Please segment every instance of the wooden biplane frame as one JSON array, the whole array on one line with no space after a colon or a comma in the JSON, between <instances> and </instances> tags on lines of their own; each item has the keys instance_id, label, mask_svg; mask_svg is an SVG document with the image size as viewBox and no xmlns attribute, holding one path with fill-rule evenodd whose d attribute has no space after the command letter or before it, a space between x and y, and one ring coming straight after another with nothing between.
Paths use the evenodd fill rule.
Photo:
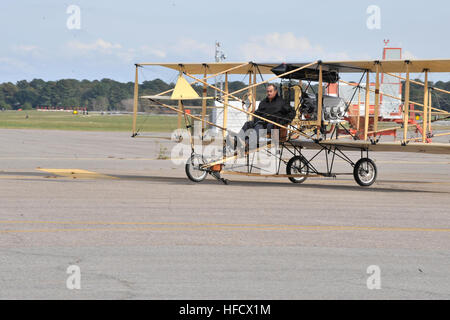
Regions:
<instances>
[{"instance_id":1,"label":"wooden biplane frame","mask_svg":"<svg viewBox=\"0 0 450 320\"><path fill-rule=\"evenodd\" d=\"M450 144L431 142L431 119L433 115L449 118L450 113L431 106L430 90L435 90L446 94L450 92L439 88L431 88L428 83L428 77L430 72L450 72L450 60L406 60L314 62L310 63L291 63L296 68L260 82L256 80L258 74L273 74L271 70L280 63L193 63L189 64L161 63L136 63L132 133L133 137L139 136L136 125L139 98L148 99L156 104L178 113L178 125L180 129L183 116L188 130L192 130L191 120L202 121L202 137L207 124L222 129L223 147L223 154L220 158L206 161L203 156L194 153L194 140L191 133L190 138L192 153L186 164L186 174L192 181L200 182L209 174L226 183L219 173L252 176L275 177L286 177L294 183L300 183L309 177L335 177L342 174L351 174L360 186L370 186L375 182L377 174L376 164L369 157L369 151L406 152L421 152L439 154L450 154ZM303 120L298 110L300 105L299 90L301 84L291 87L295 91L294 104L298 114L290 124L282 124L267 119L254 113L256 106L256 87L266 84L277 79L286 79L293 73L312 68L318 71L317 114L316 119ZM254 150L246 150L242 154L226 155L227 117L229 107L247 114L249 119L258 118L272 124L286 134L277 144L278 150L273 156L277 158L278 163L277 172L272 174L252 173L253 165L250 160L250 154L264 149L267 153L272 146L271 142ZM365 91L365 103L364 122L359 135L351 134L343 122L331 124L323 119L324 71L335 71L339 73L363 73L360 83L354 86ZM138 76L139 68L145 66L160 66L179 71L179 77L175 88L150 96L139 96ZM403 101L403 118L394 129L402 129L403 137L400 142L380 142L381 133L387 129L379 129L379 110L381 94ZM403 99L380 92L380 77L382 73L405 80L405 93ZM421 106L422 110L415 110L423 115L421 138L408 138L408 129L410 128L409 105ZM206 118L208 99L215 99L223 105L223 126L209 122ZM249 85L233 92L228 91L228 75L243 74L249 76ZM201 116L196 116L186 112L183 100L202 99ZM424 85L424 97L423 104L410 100L410 83ZM239 157L246 157L246 171L224 171L228 162ZM334 165L337 158L346 162L353 168L351 173L334 173ZM229 103L229 99L246 103L236 95L246 91L249 108L239 108ZM319 154L325 154L327 171L319 171L313 163ZM214 78L224 74L224 90L208 82L208 79ZM375 92L375 107L371 124L369 106L370 92ZM414 81L409 78L412 73L424 73L424 83ZM344 151L360 151L360 159L354 162ZM192 89L191 84L203 84L203 93L202 98ZM370 73L375 73L375 90L370 89ZM313 156L308 158L302 149L318 150ZM163 100L178 100L178 108L164 103ZM217 93L216 97L207 97L207 88L213 89ZM289 152L292 156L287 162L283 157L284 152ZM283 162L286 166L286 174L279 173ZM366 86L360 85L365 74ZM349 134L339 135L339 130L344 130ZM449 131L434 136L450 135ZM189 84L184 77L190 78L194 81ZM326 131L328 124L332 128ZM398 75L405 72L405 77ZM343 83L349 83L343 80L338 80ZM351 102L347 101L347 109Z\"/></svg>"}]
</instances>

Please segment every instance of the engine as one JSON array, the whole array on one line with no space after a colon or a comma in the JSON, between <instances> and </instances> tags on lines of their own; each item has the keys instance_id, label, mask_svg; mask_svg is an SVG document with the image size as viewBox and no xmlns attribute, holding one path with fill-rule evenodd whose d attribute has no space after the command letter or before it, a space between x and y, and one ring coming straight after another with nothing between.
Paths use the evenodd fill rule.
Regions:
<instances>
[{"instance_id":1,"label":"engine","mask_svg":"<svg viewBox=\"0 0 450 320\"><path fill-rule=\"evenodd\" d=\"M327 121L334 122L338 122L342 121L345 115L347 106L346 106L345 102L342 98L338 97L325 95L323 98L323 119Z\"/></svg>"},{"instance_id":2,"label":"engine","mask_svg":"<svg viewBox=\"0 0 450 320\"><path fill-rule=\"evenodd\" d=\"M322 105L323 120L333 122L338 122L342 121L345 115L346 111L346 106L345 101L341 98L333 96L324 95L323 98L323 107ZM300 112L305 120L317 120L318 105L317 104L317 95L314 95L303 92L301 99Z\"/></svg>"}]
</instances>

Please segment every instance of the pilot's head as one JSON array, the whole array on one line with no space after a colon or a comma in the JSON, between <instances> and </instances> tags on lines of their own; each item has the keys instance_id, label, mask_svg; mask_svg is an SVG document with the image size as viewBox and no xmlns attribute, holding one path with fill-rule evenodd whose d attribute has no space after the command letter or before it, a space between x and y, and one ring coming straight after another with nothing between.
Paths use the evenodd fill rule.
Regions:
<instances>
[{"instance_id":1,"label":"pilot's head","mask_svg":"<svg viewBox=\"0 0 450 320\"><path fill-rule=\"evenodd\" d=\"M276 97L278 90L277 92L277 88L275 84L269 84L266 89L267 97L270 101L274 99Z\"/></svg>"}]
</instances>

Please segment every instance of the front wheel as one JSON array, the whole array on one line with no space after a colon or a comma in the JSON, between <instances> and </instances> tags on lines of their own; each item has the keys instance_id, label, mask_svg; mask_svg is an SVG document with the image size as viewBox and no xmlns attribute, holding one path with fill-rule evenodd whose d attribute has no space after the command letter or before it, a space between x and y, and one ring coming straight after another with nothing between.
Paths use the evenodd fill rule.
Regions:
<instances>
[{"instance_id":1,"label":"front wheel","mask_svg":"<svg viewBox=\"0 0 450 320\"><path fill-rule=\"evenodd\" d=\"M367 158L362 158L355 164L353 173L355 181L361 186L366 187L370 186L375 182L377 175L377 168L375 164L371 159Z\"/></svg>"},{"instance_id":2,"label":"front wheel","mask_svg":"<svg viewBox=\"0 0 450 320\"><path fill-rule=\"evenodd\" d=\"M307 175L309 171L308 168L308 164L305 158L301 156L293 156L288 162L286 166L286 172L288 175L292 175L301 174ZM288 177L289 180L294 183L302 183L308 178L305 176L301 177Z\"/></svg>"},{"instance_id":3,"label":"front wheel","mask_svg":"<svg viewBox=\"0 0 450 320\"><path fill-rule=\"evenodd\" d=\"M206 177L208 173L205 169L201 169L201 166L205 164L205 162L202 156L198 154L192 154L190 158L187 161L185 167L185 171L188 178L192 181L197 183L203 181Z\"/></svg>"}]
</instances>

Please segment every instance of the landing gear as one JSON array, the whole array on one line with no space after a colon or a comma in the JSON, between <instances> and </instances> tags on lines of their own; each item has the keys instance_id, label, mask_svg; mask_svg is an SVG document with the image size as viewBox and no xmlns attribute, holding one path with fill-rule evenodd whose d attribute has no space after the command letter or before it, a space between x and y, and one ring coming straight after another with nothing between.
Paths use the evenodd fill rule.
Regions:
<instances>
[{"instance_id":1,"label":"landing gear","mask_svg":"<svg viewBox=\"0 0 450 320\"><path fill-rule=\"evenodd\" d=\"M228 180L223 178L220 176L220 172L216 171L213 171L209 173L211 174L211 175L219 181L220 181L226 185L228 185L229 181Z\"/></svg>"},{"instance_id":2,"label":"landing gear","mask_svg":"<svg viewBox=\"0 0 450 320\"><path fill-rule=\"evenodd\" d=\"M208 173L208 171L204 169L201 169L201 166L205 164L204 158L201 155L197 154L192 154L190 158L187 161L185 167L185 171L187 176L191 181L199 183L205 179Z\"/></svg>"},{"instance_id":3,"label":"landing gear","mask_svg":"<svg viewBox=\"0 0 450 320\"><path fill-rule=\"evenodd\" d=\"M377 175L377 168L375 164L371 159L367 158L362 158L355 164L353 173L355 181L361 186L366 187L370 186L375 182Z\"/></svg>"},{"instance_id":4,"label":"landing gear","mask_svg":"<svg viewBox=\"0 0 450 320\"><path fill-rule=\"evenodd\" d=\"M286 172L288 175L303 174L307 175L309 171L308 166L308 164L305 158L301 156L293 156L288 162L286 166ZM289 180L294 183L302 183L308 178L305 176L303 177L288 177Z\"/></svg>"},{"instance_id":5,"label":"landing gear","mask_svg":"<svg viewBox=\"0 0 450 320\"><path fill-rule=\"evenodd\" d=\"M197 183L201 182L206 178L209 172L216 180L220 181L226 185L228 184L228 180L225 179L220 176L220 171L215 171L210 168L204 169L201 167L206 163L204 159L201 155L197 154L192 154L190 158L187 161L185 167L185 171L188 178L192 181Z\"/></svg>"}]
</instances>

